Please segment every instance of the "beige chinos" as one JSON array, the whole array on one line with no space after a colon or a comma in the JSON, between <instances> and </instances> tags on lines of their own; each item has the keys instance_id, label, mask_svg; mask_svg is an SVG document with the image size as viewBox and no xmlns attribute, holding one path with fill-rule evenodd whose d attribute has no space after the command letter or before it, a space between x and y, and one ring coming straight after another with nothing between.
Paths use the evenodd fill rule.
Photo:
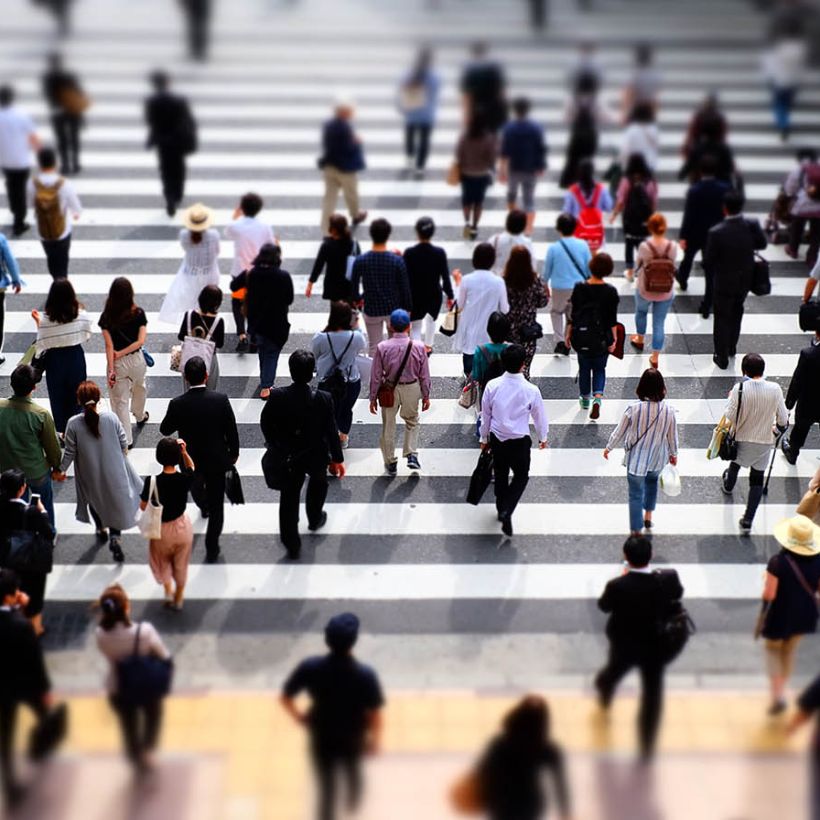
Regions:
<instances>
[{"instance_id":1,"label":"beige chinos","mask_svg":"<svg viewBox=\"0 0 820 820\"><path fill-rule=\"evenodd\" d=\"M341 189L351 220L355 218L359 212L358 178L356 172L343 172L334 166L326 165L323 169L323 174L325 186L325 191L322 204L322 218L321 227L324 234L328 233L330 216L335 212L337 204L338 194Z\"/></svg>"},{"instance_id":2,"label":"beige chinos","mask_svg":"<svg viewBox=\"0 0 820 820\"><path fill-rule=\"evenodd\" d=\"M116 379L114 385L109 388L109 395L112 411L119 419L125 431L128 445L133 445L132 428L130 414L134 416L137 421L142 421L145 415L146 391L145 383L146 369L146 363L141 349L116 360L114 364Z\"/></svg>"},{"instance_id":3,"label":"beige chinos","mask_svg":"<svg viewBox=\"0 0 820 820\"><path fill-rule=\"evenodd\" d=\"M395 389L395 399L393 407L388 408L382 407L382 431L380 442L385 466L396 462L395 449L396 415L400 415L405 424L403 452L404 457L417 453L418 447L419 406L422 398L420 384L417 380L411 383L398 384Z\"/></svg>"}]
</instances>

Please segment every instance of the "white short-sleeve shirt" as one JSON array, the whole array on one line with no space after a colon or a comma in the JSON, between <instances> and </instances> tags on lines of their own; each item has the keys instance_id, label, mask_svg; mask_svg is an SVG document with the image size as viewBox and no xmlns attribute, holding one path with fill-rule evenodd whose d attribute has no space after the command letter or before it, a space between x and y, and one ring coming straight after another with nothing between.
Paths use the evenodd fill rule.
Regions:
<instances>
[{"instance_id":1,"label":"white short-sleeve shirt","mask_svg":"<svg viewBox=\"0 0 820 820\"><path fill-rule=\"evenodd\" d=\"M234 255L230 276L235 277L244 271L250 269L262 245L275 242L273 228L254 217L242 216L224 228L224 237L234 242Z\"/></svg>"},{"instance_id":2,"label":"white short-sleeve shirt","mask_svg":"<svg viewBox=\"0 0 820 820\"><path fill-rule=\"evenodd\" d=\"M10 106L5 108L0 108L0 168L12 170L21 170L29 168L31 164L31 152L29 140L30 136L36 133L36 126L32 118L15 107Z\"/></svg>"}]
</instances>

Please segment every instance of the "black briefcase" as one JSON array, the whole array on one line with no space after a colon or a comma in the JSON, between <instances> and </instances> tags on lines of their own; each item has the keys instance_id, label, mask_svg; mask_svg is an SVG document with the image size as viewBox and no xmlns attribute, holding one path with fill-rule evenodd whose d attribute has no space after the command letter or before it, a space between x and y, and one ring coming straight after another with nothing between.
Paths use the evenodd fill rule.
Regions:
<instances>
[{"instance_id":1,"label":"black briefcase","mask_svg":"<svg viewBox=\"0 0 820 820\"><path fill-rule=\"evenodd\" d=\"M753 294L757 296L764 296L771 294L770 266L768 261L756 253L752 273L752 277L750 289Z\"/></svg>"},{"instance_id":2,"label":"black briefcase","mask_svg":"<svg viewBox=\"0 0 820 820\"><path fill-rule=\"evenodd\" d=\"M226 472L225 494L231 504L235 505L244 504L245 502L243 490L240 477L235 466L231 466Z\"/></svg>"},{"instance_id":3,"label":"black briefcase","mask_svg":"<svg viewBox=\"0 0 820 820\"><path fill-rule=\"evenodd\" d=\"M45 714L32 729L29 736L28 753L31 759L37 761L44 759L56 750L57 746L63 741L67 733L68 725L68 711L66 703L61 703Z\"/></svg>"},{"instance_id":4,"label":"black briefcase","mask_svg":"<svg viewBox=\"0 0 820 820\"><path fill-rule=\"evenodd\" d=\"M799 325L801 330L805 332L815 332L818 326L818 321L820 321L820 301L814 300L810 300L800 306L799 313Z\"/></svg>"},{"instance_id":5,"label":"black briefcase","mask_svg":"<svg viewBox=\"0 0 820 820\"><path fill-rule=\"evenodd\" d=\"M477 465L471 477L466 499L467 503L474 505L479 504L483 495L489 486L492 480L493 460L491 449L487 448L480 453Z\"/></svg>"}]
</instances>

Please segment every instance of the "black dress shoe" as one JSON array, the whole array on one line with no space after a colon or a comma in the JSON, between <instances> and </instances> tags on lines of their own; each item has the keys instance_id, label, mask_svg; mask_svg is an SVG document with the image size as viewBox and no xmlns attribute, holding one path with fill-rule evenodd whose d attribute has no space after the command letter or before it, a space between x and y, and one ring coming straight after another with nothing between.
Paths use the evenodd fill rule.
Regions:
<instances>
[{"instance_id":1,"label":"black dress shoe","mask_svg":"<svg viewBox=\"0 0 820 820\"><path fill-rule=\"evenodd\" d=\"M787 461L792 465L796 465L798 455L793 452L790 446L790 443L788 439L784 437L781 443L781 449Z\"/></svg>"},{"instance_id":2,"label":"black dress shoe","mask_svg":"<svg viewBox=\"0 0 820 820\"><path fill-rule=\"evenodd\" d=\"M209 513L208 509L199 506L199 510L201 518L206 519L208 518L209 514Z\"/></svg>"},{"instance_id":3,"label":"black dress shoe","mask_svg":"<svg viewBox=\"0 0 820 820\"><path fill-rule=\"evenodd\" d=\"M0 355L0 365L2 365L6 360L4 356Z\"/></svg>"},{"instance_id":4,"label":"black dress shoe","mask_svg":"<svg viewBox=\"0 0 820 820\"><path fill-rule=\"evenodd\" d=\"M711 311L709 307L707 307L702 301L699 306L698 310L703 319L709 319Z\"/></svg>"},{"instance_id":5,"label":"black dress shoe","mask_svg":"<svg viewBox=\"0 0 820 820\"><path fill-rule=\"evenodd\" d=\"M221 549L217 547L214 551L209 549L206 551L205 562L207 564L216 564L221 555Z\"/></svg>"},{"instance_id":6,"label":"black dress shoe","mask_svg":"<svg viewBox=\"0 0 820 820\"><path fill-rule=\"evenodd\" d=\"M115 563L124 563L125 557L121 545L121 543L118 536L111 536L109 543L109 548Z\"/></svg>"},{"instance_id":7,"label":"black dress shoe","mask_svg":"<svg viewBox=\"0 0 820 820\"><path fill-rule=\"evenodd\" d=\"M719 368L723 370L727 369L729 365L728 359L720 359L717 355L713 355L713 361L715 365Z\"/></svg>"},{"instance_id":8,"label":"black dress shoe","mask_svg":"<svg viewBox=\"0 0 820 820\"><path fill-rule=\"evenodd\" d=\"M502 531L506 536L511 537L513 534L513 529L511 521L511 516L507 514L501 516L501 527Z\"/></svg>"},{"instance_id":9,"label":"black dress shoe","mask_svg":"<svg viewBox=\"0 0 820 820\"><path fill-rule=\"evenodd\" d=\"M317 531L321 529L327 522L327 513L323 511L318 521L313 524L309 523L307 528L311 531Z\"/></svg>"},{"instance_id":10,"label":"black dress shoe","mask_svg":"<svg viewBox=\"0 0 820 820\"><path fill-rule=\"evenodd\" d=\"M176 205L172 202L168 201L166 205L166 212L169 217L175 216L176 210Z\"/></svg>"},{"instance_id":11,"label":"black dress shoe","mask_svg":"<svg viewBox=\"0 0 820 820\"><path fill-rule=\"evenodd\" d=\"M26 223L18 226L13 227L12 231L13 237L18 237L30 229L30 224Z\"/></svg>"}]
</instances>

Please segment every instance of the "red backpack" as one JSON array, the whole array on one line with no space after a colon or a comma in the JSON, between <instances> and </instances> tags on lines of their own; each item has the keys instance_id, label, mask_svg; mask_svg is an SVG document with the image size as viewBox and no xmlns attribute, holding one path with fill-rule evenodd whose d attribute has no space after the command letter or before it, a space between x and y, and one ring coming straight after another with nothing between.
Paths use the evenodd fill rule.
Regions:
<instances>
[{"instance_id":1,"label":"red backpack","mask_svg":"<svg viewBox=\"0 0 820 820\"><path fill-rule=\"evenodd\" d=\"M602 211L598 206L604 186L600 183L596 184L592 196L589 200L585 199L578 183L571 185L569 190L576 200L580 208L574 236L586 241L593 255L599 250L604 241L605 231Z\"/></svg>"}]
</instances>

